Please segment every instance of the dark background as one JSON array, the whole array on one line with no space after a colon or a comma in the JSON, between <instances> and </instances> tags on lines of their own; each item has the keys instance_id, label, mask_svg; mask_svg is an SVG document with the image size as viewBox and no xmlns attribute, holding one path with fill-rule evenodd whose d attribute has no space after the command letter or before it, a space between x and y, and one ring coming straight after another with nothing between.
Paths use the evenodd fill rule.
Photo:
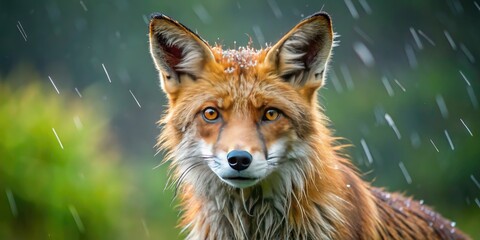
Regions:
<instances>
[{"instance_id":1,"label":"dark background","mask_svg":"<svg viewBox=\"0 0 480 240\"><path fill-rule=\"evenodd\" d=\"M166 104L148 49L148 20L151 13L160 12L170 16L197 32L211 44L218 43L231 48L246 45L251 37L254 47L264 47L266 43L274 43L303 18L320 10L326 11L331 15L339 46L335 48L326 87L320 90L320 101L331 120L337 136L345 138L342 142L353 145L346 150L363 174L364 179L388 190L404 192L432 206L474 237L479 238L480 206L480 113L478 100L480 93L480 1L461 0L388 1L372 0L316 1L312 0L222 1L141 1L125 0L109 1L75 0L0 1L0 239L32 238L37 239L170 239L181 236L175 226L178 215L174 210L176 203L169 188L165 190L168 166L155 167L163 160L154 147L160 129L156 124ZM55 134L60 138L61 148Z\"/></svg>"}]
</instances>

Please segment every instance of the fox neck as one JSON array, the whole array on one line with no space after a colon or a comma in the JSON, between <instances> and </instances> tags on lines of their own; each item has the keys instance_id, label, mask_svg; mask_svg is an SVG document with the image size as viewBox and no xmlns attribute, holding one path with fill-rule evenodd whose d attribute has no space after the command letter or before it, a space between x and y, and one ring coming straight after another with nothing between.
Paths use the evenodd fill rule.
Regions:
<instances>
[{"instance_id":1,"label":"fox neck","mask_svg":"<svg viewBox=\"0 0 480 240\"><path fill-rule=\"evenodd\" d=\"M376 232L374 228L377 214L366 186L350 168L345 160L339 158L333 150L325 152L315 148L312 153L304 159L293 159L282 168L284 172L274 172L265 180L253 187L244 189L235 189L227 186L214 176L204 183L208 187L208 191L199 191L189 184L182 187L180 196L184 212L181 225L190 231L187 239L283 239L287 237L291 239L359 239L365 236L375 236ZM321 160L326 164L315 166ZM357 229L356 233L350 230ZM306 164L304 167L300 163Z\"/></svg>"}]
</instances>

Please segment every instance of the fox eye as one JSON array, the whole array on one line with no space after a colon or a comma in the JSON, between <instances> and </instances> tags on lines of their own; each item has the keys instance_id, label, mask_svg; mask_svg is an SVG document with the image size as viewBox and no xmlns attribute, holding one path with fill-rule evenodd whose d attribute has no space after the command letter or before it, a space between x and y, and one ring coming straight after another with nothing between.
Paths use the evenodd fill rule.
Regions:
<instances>
[{"instance_id":1,"label":"fox eye","mask_svg":"<svg viewBox=\"0 0 480 240\"><path fill-rule=\"evenodd\" d=\"M272 108L270 108L266 110L263 116L262 121L273 121L277 119L280 115L280 114L279 110Z\"/></svg>"},{"instance_id":2,"label":"fox eye","mask_svg":"<svg viewBox=\"0 0 480 240\"><path fill-rule=\"evenodd\" d=\"M211 107L208 107L203 110L202 116L205 121L211 123L215 122L219 117L219 113L218 112L215 108Z\"/></svg>"}]
</instances>

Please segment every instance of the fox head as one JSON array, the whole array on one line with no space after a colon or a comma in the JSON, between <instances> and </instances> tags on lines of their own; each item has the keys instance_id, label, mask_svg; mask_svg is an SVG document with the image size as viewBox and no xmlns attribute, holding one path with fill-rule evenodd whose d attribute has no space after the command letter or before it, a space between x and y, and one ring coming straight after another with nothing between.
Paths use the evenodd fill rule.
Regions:
<instances>
[{"instance_id":1,"label":"fox head","mask_svg":"<svg viewBox=\"0 0 480 240\"><path fill-rule=\"evenodd\" d=\"M169 105L166 115L161 121L164 126L158 145L167 150L167 158L171 160L174 171L174 177L179 184L187 183L199 192L206 191L213 184L229 187L245 189L254 186L268 186L279 180L286 182L298 182L307 181L313 166L322 167L309 161L307 156L315 155L314 142L322 141L323 116L318 110L316 91L323 85L333 43L333 35L330 17L325 13L317 13L303 20L272 46L260 50L244 47L234 50L225 50L218 46L211 46L196 34L181 24L164 15L159 14L152 17L150 24L150 51L160 76L161 87L168 97Z\"/></svg>"}]
</instances>

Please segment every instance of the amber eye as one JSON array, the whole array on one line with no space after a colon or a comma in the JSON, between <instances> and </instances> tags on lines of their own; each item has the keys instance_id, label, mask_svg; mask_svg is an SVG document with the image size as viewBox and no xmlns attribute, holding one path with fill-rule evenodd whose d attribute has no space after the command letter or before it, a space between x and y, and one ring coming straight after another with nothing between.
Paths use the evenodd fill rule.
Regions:
<instances>
[{"instance_id":1,"label":"amber eye","mask_svg":"<svg viewBox=\"0 0 480 240\"><path fill-rule=\"evenodd\" d=\"M215 108L209 107L207 107L207 108L203 110L203 114L202 115L204 120L211 123L216 121L219 117L219 113L218 112Z\"/></svg>"},{"instance_id":2,"label":"amber eye","mask_svg":"<svg viewBox=\"0 0 480 240\"><path fill-rule=\"evenodd\" d=\"M277 120L280 114L279 110L271 108L266 110L262 119L264 121L272 121Z\"/></svg>"}]
</instances>

